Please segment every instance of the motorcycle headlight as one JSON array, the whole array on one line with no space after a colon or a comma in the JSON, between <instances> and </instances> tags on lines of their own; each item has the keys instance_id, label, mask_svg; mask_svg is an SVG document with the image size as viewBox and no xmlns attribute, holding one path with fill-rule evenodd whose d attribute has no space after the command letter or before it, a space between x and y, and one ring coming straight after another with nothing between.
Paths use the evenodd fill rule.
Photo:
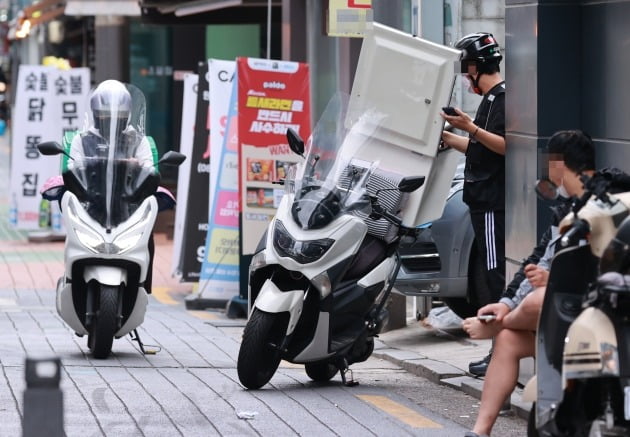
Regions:
<instances>
[{"instance_id":1,"label":"motorcycle headlight","mask_svg":"<svg viewBox=\"0 0 630 437\"><path fill-rule=\"evenodd\" d=\"M261 251L256 254L253 257L250 263L249 269L250 273L263 267L266 265L266 260L264 251Z\"/></svg>"},{"instance_id":2,"label":"motorcycle headlight","mask_svg":"<svg viewBox=\"0 0 630 437\"><path fill-rule=\"evenodd\" d=\"M140 218L137 222L133 224L130 228L114 239L113 244L119 252L124 252L136 246L144 234L146 230L152 228L148 224L151 208L147 205Z\"/></svg>"},{"instance_id":3,"label":"motorcycle headlight","mask_svg":"<svg viewBox=\"0 0 630 437\"><path fill-rule=\"evenodd\" d=\"M135 233L127 233L120 236L114 240L114 244L119 250L119 252L123 252L137 245L144 233L135 231Z\"/></svg>"},{"instance_id":4,"label":"motorcycle headlight","mask_svg":"<svg viewBox=\"0 0 630 437\"><path fill-rule=\"evenodd\" d=\"M97 234L86 230L80 230L74 227L74 231L77 237L82 244L97 254L100 251L98 247L105 243L104 242L103 238Z\"/></svg>"},{"instance_id":5,"label":"motorcycle headlight","mask_svg":"<svg viewBox=\"0 0 630 437\"><path fill-rule=\"evenodd\" d=\"M295 240L289 233L280 221L276 220L273 239L274 247L281 256L289 257L301 264L306 264L316 261L324 255L334 242L334 240L326 238L317 240L303 241Z\"/></svg>"}]
</instances>

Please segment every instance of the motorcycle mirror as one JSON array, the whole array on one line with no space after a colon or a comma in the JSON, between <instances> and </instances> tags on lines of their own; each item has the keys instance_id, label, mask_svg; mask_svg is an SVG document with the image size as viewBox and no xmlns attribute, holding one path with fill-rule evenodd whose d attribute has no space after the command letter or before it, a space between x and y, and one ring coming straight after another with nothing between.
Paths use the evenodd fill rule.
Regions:
<instances>
[{"instance_id":1,"label":"motorcycle mirror","mask_svg":"<svg viewBox=\"0 0 630 437\"><path fill-rule=\"evenodd\" d=\"M410 177L406 177L402 179L398 185L398 191L408 193L415 191L423 185L425 181L425 176L412 176Z\"/></svg>"},{"instance_id":2,"label":"motorcycle mirror","mask_svg":"<svg viewBox=\"0 0 630 437\"><path fill-rule=\"evenodd\" d=\"M185 155L178 152L172 151L167 151L158 162L158 164L163 164L167 165L178 166L184 162L186 158Z\"/></svg>"},{"instance_id":3,"label":"motorcycle mirror","mask_svg":"<svg viewBox=\"0 0 630 437\"><path fill-rule=\"evenodd\" d=\"M303 157L305 147L304 142L297 132L296 132L291 128L287 128L287 137L290 149L299 156Z\"/></svg>"},{"instance_id":4,"label":"motorcycle mirror","mask_svg":"<svg viewBox=\"0 0 630 437\"><path fill-rule=\"evenodd\" d=\"M548 179L541 179L536 182L535 186L535 190L538 196L545 200L555 200L558 196L558 189L556 185L552 181Z\"/></svg>"},{"instance_id":5,"label":"motorcycle mirror","mask_svg":"<svg viewBox=\"0 0 630 437\"><path fill-rule=\"evenodd\" d=\"M54 141L50 141L46 142L38 143L37 147L39 151L42 155L51 156L62 154L67 154L63 148L60 144Z\"/></svg>"}]
</instances>

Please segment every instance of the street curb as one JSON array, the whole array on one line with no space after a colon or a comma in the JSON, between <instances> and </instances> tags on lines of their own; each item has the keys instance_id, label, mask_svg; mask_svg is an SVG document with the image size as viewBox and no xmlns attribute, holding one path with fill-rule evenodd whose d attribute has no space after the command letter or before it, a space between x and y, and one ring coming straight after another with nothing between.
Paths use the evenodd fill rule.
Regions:
<instances>
[{"instance_id":1,"label":"street curb","mask_svg":"<svg viewBox=\"0 0 630 437\"><path fill-rule=\"evenodd\" d=\"M415 352L389 348L385 345L381 348L377 348L373 354L374 357L384 359L401 367L405 370L417 376L422 377L431 381L460 391L480 400L484 381L483 379L471 376L466 372L450 364L430 359ZM506 401L505 409L509 408L517 416L527 421L532 403L522 401L522 389L518 388L511 395L509 403Z\"/></svg>"}]
</instances>

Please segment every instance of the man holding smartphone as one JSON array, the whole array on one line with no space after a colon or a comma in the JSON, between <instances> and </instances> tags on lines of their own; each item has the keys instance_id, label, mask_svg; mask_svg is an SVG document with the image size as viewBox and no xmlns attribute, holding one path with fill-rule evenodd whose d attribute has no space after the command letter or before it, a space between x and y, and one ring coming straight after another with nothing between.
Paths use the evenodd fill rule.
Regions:
<instances>
[{"instance_id":1,"label":"man holding smartphone","mask_svg":"<svg viewBox=\"0 0 630 437\"><path fill-rule=\"evenodd\" d=\"M467 77L474 92L483 96L474 120L458 108L454 108L454 113L449 109L445 108L441 115L453 127L467 132L468 136L461 136L449 131L443 131L442 140L445 146L454 148L466 155L463 200L469 207L478 255L483 264L486 278L487 287L475 290L477 303L481 306L498 301L505 285L505 83L500 74L499 64L502 59L498 44L491 33L480 32L465 36L455 44L455 48L462 50L461 71ZM480 361L471 363L468 370L475 374L483 377L491 354Z\"/></svg>"}]
</instances>

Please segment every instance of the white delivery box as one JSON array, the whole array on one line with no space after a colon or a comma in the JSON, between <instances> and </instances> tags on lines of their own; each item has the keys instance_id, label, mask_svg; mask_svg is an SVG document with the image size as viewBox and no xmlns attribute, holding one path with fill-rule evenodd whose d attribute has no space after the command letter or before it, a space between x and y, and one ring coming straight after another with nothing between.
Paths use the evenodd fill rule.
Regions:
<instances>
[{"instance_id":1,"label":"white delivery box","mask_svg":"<svg viewBox=\"0 0 630 437\"><path fill-rule=\"evenodd\" d=\"M403 225L418 226L441 217L457 164L461 155L453 149L437 153L445 121L439 115L442 107L449 104L454 84L456 67L461 55L460 51L428 41L374 22L367 30L360 54L346 120L346 126L356 126L355 119L370 110L380 113L378 126L370 134L370 141L356 153L356 157L372 161L378 160L380 168L406 176L425 176L425 182L422 188L410 194L402 213Z\"/></svg>"}]
</instances>

